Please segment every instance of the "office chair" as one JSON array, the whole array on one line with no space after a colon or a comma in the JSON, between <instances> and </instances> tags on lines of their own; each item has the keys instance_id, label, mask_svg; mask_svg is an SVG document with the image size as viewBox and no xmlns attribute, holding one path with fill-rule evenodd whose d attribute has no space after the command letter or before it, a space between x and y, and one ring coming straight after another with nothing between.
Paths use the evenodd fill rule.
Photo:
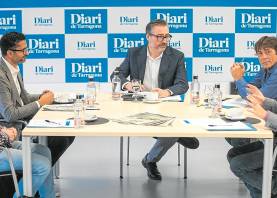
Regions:
<instances>
[{"instance_id":1,"label":"office chair","mask_svg":"<svg viewBox=\"0 0 277 198\"><path fill-rule=\"evenodd\" d=\"M121 136L120 139L120 177L122 180L123 176L123 136ZM188 148L184 147L184 179L188 178L187 177L187 149ZM127 166L129 166L129 158L130 142L130 138L128 135L127 140ZM176 165L180 166L180 144L178 144L178 164Z\"/></svg>"},{"instance_id":2,"label":"office chair","mask_svg":"<svg viewBox=\"0 0 277 198\"><path fill-rule=\"evenodd\" d=\"M0 177L4 177L13 175L12 176L14 185L16 193L16 196L19 198L21 197L19 190L17 177L14 167L12 160L12 156L11 153L8 148L4 147L0 147L3 149L3 152L6 152L8 159L11 171L8 171L0 172Z\"/></svg>"}]
</instances>

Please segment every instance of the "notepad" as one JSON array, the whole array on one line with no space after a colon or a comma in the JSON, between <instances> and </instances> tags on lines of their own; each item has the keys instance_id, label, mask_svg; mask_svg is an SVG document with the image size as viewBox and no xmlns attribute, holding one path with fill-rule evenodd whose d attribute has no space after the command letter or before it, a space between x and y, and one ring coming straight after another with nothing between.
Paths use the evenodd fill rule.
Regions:
<instances>
[{"instance_id":1,"label":"notepad","mask_svg":"<svg viewBox=\"0 0 277 198\"><path fill-rule=\"evenodd\" d=\"M73 128L74 126L74 121L72 120L47 120L37 119L33 119L28 123L27 127L36 128Z\"/></svg>"},{"instance_id":2,"label":"notepad","mask_svg":"<svg viewBox=\"0 0 277 198\"><path fill-rule=\"evenodd\" d=\"M184 125L192 124L203 128L209 131L256 131L256 128L254 127L250 124L239 121L233 122L227 122L219 118L217 119L206 118L202 118L200 119L185 119L184 121Z\"/></svg>"}]
</instances>

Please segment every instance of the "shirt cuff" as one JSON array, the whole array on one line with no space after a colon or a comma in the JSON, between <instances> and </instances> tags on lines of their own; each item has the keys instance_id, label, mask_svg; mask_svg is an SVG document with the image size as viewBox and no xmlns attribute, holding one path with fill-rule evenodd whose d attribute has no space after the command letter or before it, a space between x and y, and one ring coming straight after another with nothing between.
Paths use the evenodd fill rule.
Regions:
<instances>
[{"instance_id":1,"label":"shirt cuff","mask_svg":"<svg viewBox=\"0 0 277 198\"><path fill-rule=\"evenodd\" d=\"M123 90L127 90L124 88L126 84L131 83L129 82L130 81L126 82L122 85L121 89Z\"/></svg>"},{"instance_id":2,"label":"shirt cuff","mask_svg":"<svg viewBox=\"0 0 277 198\"><path fill-rule=\"evenodd\" d=\"M35 101L37 105L37 106L39 110L41 106L40 105L38 101Z\"/></svg>"}]
</instances>

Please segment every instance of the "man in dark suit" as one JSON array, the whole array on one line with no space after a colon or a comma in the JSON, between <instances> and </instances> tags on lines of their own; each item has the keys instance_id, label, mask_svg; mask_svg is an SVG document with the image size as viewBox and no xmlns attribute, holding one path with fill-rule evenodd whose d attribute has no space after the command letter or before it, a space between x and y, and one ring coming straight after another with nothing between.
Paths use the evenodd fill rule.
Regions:
<instances>
[{"instance_id":1,"label":"man in dark suit","mask_svg":"<svg viewBox=\"0 0 277 198\"><path fill-rule=\"evenodd\" d=\"M52 103L53 101L54 95L51 91L47 90L40 94L30 94L25 90L21 75L20 74L18 64L25 62L26 58L29 55L26 40L24 34L15 32L9 32L2 36L0 43L1 50L2 56L0 60L0 120L0 124L10 127L15 127L19 132L22 131L23 127L18 121L20 120L24 120L28 122L37 112L41 106ZM61 156L72 143L74 141L74 137L48 137L48 146L51 151L52 161L53 166Z\"/></svg>"},{"instance_id":2,"label":"man in dark suit","mask_svg":"<svg viewBox=\"0 0 277 198\"><path fill-rule=\"evenodd\" d=\"M186 70L184 64L184 54L181 52L168 46L168 43L171 38L166 20L156 20L149 23L146 27L146 37L149 45L140 47L130 48L126 57L119 69L119 74L121 81L123 90L132 91L132 84L126 79L130 75L130 80L137 79L141 81L143 90L148 91L158 92L159 97L167 97L173 95L177 95L184 94L188 89L188 83L186 79ZM147 169L147 172L150 179L161 180L161 175L156 164L163 156L177 141L186 147L194 149L198 148L199 144L198 140L195 138L171 138L159 137L150 151L144 158L142 161L143 166ZM113 74L111 76L112 79Z\"/></svg>"}]
</instances>

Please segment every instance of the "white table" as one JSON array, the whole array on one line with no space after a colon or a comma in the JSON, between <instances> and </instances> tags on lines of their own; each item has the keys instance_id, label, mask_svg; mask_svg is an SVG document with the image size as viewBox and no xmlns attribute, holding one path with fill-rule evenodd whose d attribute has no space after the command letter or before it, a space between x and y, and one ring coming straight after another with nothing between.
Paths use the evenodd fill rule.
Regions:
<instances>
[{"instance_id":1,"label":"white table","mask_svg":"<svg viewBox=\"0 0 277 198\"><path fill-rule=\"evenodd\" d=\"M110 95L104 94L100 96L98 101L100 110L91 111L92 114L96 114L98 117L111 118L118 118L137 113L146 112L157 113L170 116L175 116L176 119L171 126L165 127L150 126L124 125L116 123L111 121L105 124L97 125L92 125L77 129L71 128L30 128L26 127L23 131L23 171L24 195L31 196L32 191L31 170L31 155L30 142L31 136L120 136L118 137L124 136L175 137L209 137L222 138L226 137L235 138L261 138L265 140L263 181L263 187L262 198L270 198L271 192L271 186L273 142L273 133L269 129L264 127L264 122L254 125L259 131L222 131L212 132L193 125L184 126L183 121L186 118L200 118L207 117L210 113L211 110L203 107L198 107L189 105L188 101L182 102L164 102L157 104L147 104L139 102L112 101ZM73 117L73 112L64 112L42 111L40 110L33 119L65 119Z\"/></svg>"}]
</instances>

